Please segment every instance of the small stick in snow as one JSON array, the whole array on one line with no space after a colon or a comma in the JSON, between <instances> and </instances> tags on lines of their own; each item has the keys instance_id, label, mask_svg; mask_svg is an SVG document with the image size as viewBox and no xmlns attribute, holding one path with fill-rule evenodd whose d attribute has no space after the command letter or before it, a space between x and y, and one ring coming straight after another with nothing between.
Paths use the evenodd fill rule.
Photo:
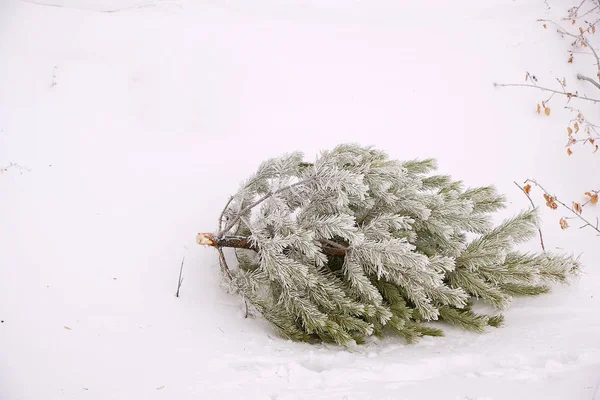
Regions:
<instances>
[{"instance_id":1,"label":"small stick in snow","mask_svg":"<svg viewBox=\"0 0 600 400\"><path fill-rule=\"evenodd\" d=\"M176 293L176 297L179 297L180 288L182 284L183 280L182 273L185 257L186 256L184 256L181 263L179 275L177 289Z\"/></svg>"}]
</instances>

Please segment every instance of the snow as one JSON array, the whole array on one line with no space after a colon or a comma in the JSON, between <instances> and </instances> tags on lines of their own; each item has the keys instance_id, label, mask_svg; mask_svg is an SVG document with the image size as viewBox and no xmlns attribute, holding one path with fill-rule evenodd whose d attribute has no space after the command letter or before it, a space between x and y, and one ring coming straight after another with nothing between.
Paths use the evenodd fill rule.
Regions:
<instances>
[{"instance_id":1,"label":"snow","mask_svg":"<svg viewBox=\"0 0 600 400\"><path fill-rule=\"evenodd\" d=\"M564 5L552 1L549 11L541 0L372 1L310 0L198 1L96 0L2 1L0 7L0 167L17 164L0 174L0 399L347 399L600 399L600 279L598 238L589 230L559 230L557 212L543 210L545 240L548 248L581 255L584 273L579 281L541 297L516 300L506 315L506 326L481 335L446 327L446 338L427 338L412 346L395 337L350 348L292 343L275 337L265 321L244 317L242 303L219 288L217 252L194 244L196 232L212 231L226 199L263 159L299 149L310 157L343 141L377 145L399 159L437 157L441 170L474 186L493 183L510 198L510 207L498 219L528 207L528 201L513 183L533 176L568 200L591 188L599 157L582 150L569 158L564 151L566 121L570 118L559 99L553 100L551 118L535 114L535 104L546 97L533 90L493 87L492 82L521 82L527 70L550 82L556 76L574 76L574 68L588 68L583 59L571 67L564 62L567 44L541 28L534 20L562 15ZM181 260L185 256L181 297L174 297ZM572 79L573 88L586 87ZM527 247L537 252L535 240Z\"/></svg>"}]
</instances>

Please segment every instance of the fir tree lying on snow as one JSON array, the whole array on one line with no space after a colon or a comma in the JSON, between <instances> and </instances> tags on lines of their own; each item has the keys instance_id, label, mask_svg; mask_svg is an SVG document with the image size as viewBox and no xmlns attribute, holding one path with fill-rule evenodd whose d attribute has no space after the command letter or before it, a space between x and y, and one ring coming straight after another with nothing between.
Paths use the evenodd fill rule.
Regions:
<instances>
[{"instance_id":1,"label":"fir tree lying on snow","mask_svg":"<svg viewBox=\"0 0 600 400\"><path fill-rule=\"evenodd\" d=\"M503 317L476 314L470 308L471 298L480 298L498 310L507 310L513 295L534 295L547 292L549 282L563 282L578 269L573 258L546 254L534 255L515 251L514 246L536 235L536 210L524 212L496 227L492 227L491 214L505 206L505 199L491 187L469 189L445 175L431 175L437 166L434 160L400 162L389 159L384 152L368 147L345 144L323 153L312 163L303 161L301 153L295 153L266 161L227 203L220 217L218 232L198 234L197 243L217 247L224 275L236 291L271 323L281 336L300 341L321 341L345 344L388 332L402 335L409 343L424 335L443 335L442 330L423 323L440 320L475 331L483 331L488 325L499 326ZM229 269L222 247L235 247L238 268Z\"/></svg>"}]
</instances>

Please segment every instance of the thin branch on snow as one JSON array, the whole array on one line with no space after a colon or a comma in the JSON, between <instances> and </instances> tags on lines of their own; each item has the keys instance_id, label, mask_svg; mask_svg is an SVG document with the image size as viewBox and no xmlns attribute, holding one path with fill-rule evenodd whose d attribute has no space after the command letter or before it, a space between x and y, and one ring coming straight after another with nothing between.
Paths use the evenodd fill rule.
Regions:
<instances>
[{"instance_id":1,"label":"thin branch on snow","mask_svg":"<svg viewBox=\"0 0 600 400\"><path fill-rule=\"evenodd\" d=\"M180 288L182 284L183 280L182 274L185 257L186 256L184 256L181 263L179 275L177 289L176 293L176 297L179 297Z\"/></svg>"},{"instance_id":2,"label":"thin branch on snow","mask_svg":"<svg viewBox=\"0 0 600 400\"><path fill-rule=\"evenodd\" d=\"M527 191L516 182L514 182L517 187L526 195L533 208L535 209L536 207L534 203L529 194ZM546 251L545 246L543 239L543 235L541 229L538 224L537 228L539 235L541 247L544 253Z\"/></svg>"}]
</instances>

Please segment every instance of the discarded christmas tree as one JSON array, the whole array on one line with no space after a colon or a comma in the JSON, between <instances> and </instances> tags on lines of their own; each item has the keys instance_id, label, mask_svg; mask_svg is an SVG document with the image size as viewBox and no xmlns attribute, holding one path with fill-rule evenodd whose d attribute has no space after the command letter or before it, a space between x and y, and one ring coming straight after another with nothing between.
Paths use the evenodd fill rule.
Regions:
<instances>
[{"instance_id":1,"label":"discarded christmas tree","mask_svg":"<svg viewBox=\"0 0 600 400\"><path fill-rule=\"evenodd\" d=\"M338 343L363 342L366 337L394 332L411 342L424 335L442 335L442 331L426 322L440 320L475 331L483 331L488 325L497 326L502 323L502 315L489 316L474 313L470 307L472 297L482 299L499 311L508 309L513 295L534 295L547 292L551 282L563 282L578 269L573 258L544 253L537 255L514 251L514 246L532 238L536 233L536 210L526 211L494 228L491 214L505 206L505 199L491 187L469 189L445 175L431 175L436 167L434 160L400 162L388 159L385 153L371 148L345 144L323 153L312 163L303 161L301 153L295 153L266 161L227 203L219 219L217 233L198 233L197 243L216 247L224 275L234 289L283 336L294 340L334 342ZM222 247L235 247L236 266L231 270Z\"/></svg>"}]
</instances>

